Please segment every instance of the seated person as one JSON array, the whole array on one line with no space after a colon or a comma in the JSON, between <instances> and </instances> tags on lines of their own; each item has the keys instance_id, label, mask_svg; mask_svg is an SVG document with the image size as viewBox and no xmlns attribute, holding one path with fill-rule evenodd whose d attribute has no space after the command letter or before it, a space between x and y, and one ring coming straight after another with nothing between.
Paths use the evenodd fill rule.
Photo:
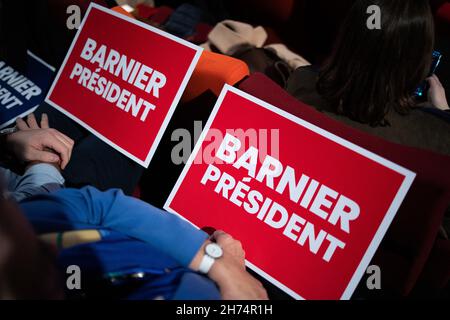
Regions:
<instances>
[{"instance_id":1,"label":"seated person","mask_svg":"<svg viewBox=\"0 0 450 320\"><path fill-rule=\"evenodd\" d=\"M3 163L0 167L0 173L4 178L7 185L8 196L13 197L16 201L20 201L29 196L43 192L48 192L56 190L63 187L64 183L64 179L61 174L61 170L65 168L70 160L72 149L74 144L73 140L56 130L50 128L47 115L43 113L40 125L37 122L33 114L30 114L26 121L18 118L16 127L10 130L6 130L0 137L0 147ZM15 170L9 170L8 167Z\"/></svg>"},{"instance_id":2,"label":"seated person","mask_svg":"<svg viewBox=\"0 0 450 320\"><path fill-rule=\"evenodd\" d=\"M29 115L26 120L18 119L15 127L0 134L1 166L0 170L7 179L7 190L17 190L11 195L19 201L27 195L60 187L64 184L68 187L94 186L101 190L107 190L113 188L120 188L128 195L132 194L145 169L93 135L57 110L44 103L33 114ZM39 125L36 118L42 118ZM34 174L39 171L38 177ZM52 129L48 124L50 120ZM16 173L21 172L23 176Z\"/></svg>"},{"instance_id":3,"label":"seated person","mask_svg":"<svg viewBox=\"0 0 450 320\"><path fill-rule=\"evenodd\" d=\"M314 107L332 117L351 126L400 144L427 149L450 156L450 124L431 114L422 111L413 97L413 93L419 85L429 74L434 44L434 23L428 0L407 1L401 0L362 0L356 1L343 24L333 52L326 63L318 70L311 66L297 68L288 81L287 91L300 100ZM436 75L428 78L430 87L428 94L429 103L442 110L448 110L449 106L445 96L445 91ZM367 23L370 16L367 12L367 8L373 4L381 8L381 29L368 29Z\"/></svg>"},{"instance_id":4,"label":"seated person","mask_svg":"<svg viewBox=\"0 0 450 320\"><path fill-rule=\"evenodd\" d=\"M73 150L71 160L67 165L62 172L67 187L79 188L85 186L93 186L100 190L104 191L113 188L120 188L126 195L132 195L144 171L144 168L92 134L87 130L57 110L43 102L35 112L36 117L40 117L43 113L47 114L52 127L67 136L74 141Z\"/></svg>"},{"instance_id":5,"label":"seated person","mask_svg":"<svg viewBox=\"0 0 450 320\"><path fill-rule=\"evenodd\" d=\"M61 276L66 274L67 267L75 265L81 269L81 290L66 290L67 297L134 299L267 299L267 294L261 284L246 271L244 261L245 254L239 242L223 231L216 231L211 238L204 232L195 228L189 223L175 215L167 213L137 199L126 196L119 190L103 192L91 187L80 189L62 189L56 192L29 197L18 205L14 202L6 199L0 199L0 295L0 299L47 298L52 299L64 297L63 288L67 281ZM90 241L85 239L75 246L69 246L65 231L84 230L90 234ZM53 254L55 246L50 247L37 238L36 233L48 242L58 244L59 252L57 256ZM210 249L219 253L212 258Z\"/></svg>"},{"instance_id":6,"label":"seated person","mask_svg":"<svg viewBox=\"0 0 450 320\"><path fill-rule=\"evenodd\" d=\"M211 242L204 232L197 230L182 220L135 199L126 197L119 189L102 193L90 186L82 190L66 189L61 194L52 192L62 188L64 181L59 170L67 167L72 154L73 140L49 127L47 114L43 114L39 126L34 115L30 115L26 120L17 119L17 130L3 136L2 151L7 151L13 164L21 163L25 168L23 177L3 168L0 171L6 174L9 190L1 193L22 202L21 206L38 232L45 232L38 241L13 203L2 198L0 217L0 236L3 247L0 253L0 298L63 298L61 275L69 265L80 265L83 273L83 291L68 292L73 296L142 299L212 299L265 298L266 294L260 283L245 271L244 254L239 242L222 232L216 232L212 239L223 248L224 256L208 273L210 280L196 273L202 262L206 245ZM44 241L61 250L57 260L53 256L53 249L43 243ZM80 228L89 230L69 232ZM38 273L29 272L37 269Z\"/></svg>"}]
</instances>

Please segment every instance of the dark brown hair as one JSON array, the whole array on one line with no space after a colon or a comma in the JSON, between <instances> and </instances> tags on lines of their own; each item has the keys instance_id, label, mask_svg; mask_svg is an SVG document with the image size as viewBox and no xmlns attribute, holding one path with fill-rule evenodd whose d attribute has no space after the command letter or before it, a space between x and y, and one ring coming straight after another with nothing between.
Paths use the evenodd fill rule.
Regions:
<instances>
[{"instance_id":1,"label":"dark brown hair","mask_svg":"<svg viewBox=\"0 0 450 320\"><path fill-rule=\"evenodd\" d=\"M430 68L432 52L434 45L434 23L428 0L357 0L351 9L341 28L333 53L321 69L317 86L318 93L334 108L337 113L342 114L356 121L376 126L385 124L385 116L391 109L401 114L406 114L415 104L412 94L417 86L426 78ZM381 29L370 30L367 26L367 21L370 16L367 12L367 8L372 5L378 5L381 10Z\"/></svg>"}]
</instances>

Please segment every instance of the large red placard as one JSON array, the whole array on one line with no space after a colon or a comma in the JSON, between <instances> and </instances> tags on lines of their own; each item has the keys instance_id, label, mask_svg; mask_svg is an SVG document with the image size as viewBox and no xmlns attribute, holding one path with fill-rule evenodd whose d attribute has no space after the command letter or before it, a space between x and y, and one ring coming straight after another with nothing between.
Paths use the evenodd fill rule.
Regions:
<instances>
[{"instance_id":1,"label":"large red placard","mask_svg":"<svg viewBox=\"0 0 450 320\"><path fill-rule=\"evenodd\" d=\"M224 230L242 242L246 253L247 265L297 299L349 299L357 285L412 183L415 177L414 173L387 160L230 86L226 85L184 170L165 205L166 210L181 216L200 228L209 227Z\"/></svg>"}]
</instances>

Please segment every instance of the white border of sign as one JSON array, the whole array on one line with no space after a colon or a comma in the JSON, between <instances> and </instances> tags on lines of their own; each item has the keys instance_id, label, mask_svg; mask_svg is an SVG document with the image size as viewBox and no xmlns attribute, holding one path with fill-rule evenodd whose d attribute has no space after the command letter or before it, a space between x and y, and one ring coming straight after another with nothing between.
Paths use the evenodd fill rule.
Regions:
<instances>
[{"instance_id":1,"label":"white border of sign","mask_svg":"<svg viewBox=\"0 0 450 320\"><path fill-rule=\"evenodd\" d=\"M136 19L133 19L125 15L103 7L95 3L91 3L87 10L73 41L45 100L49 104L64 114L90 131L103 141L147 169L153 156L172 116L194 70L204 49L161 30L146 24ZM84 122L49 99L60 76L69 58L92 8L94 8L116 17L163 36L197 51L176 95L162 124L145 160L143 161L134 156L130 153L114 143Z\"/></svg>"},{"instance_id":2,"label":"white border of sign","mask_svg":"<svg viewBox=\"0 0 450 320\"><path fill-rule=\"evenodd\" d=\"M14 123L18 118L22 118L35 111L39 106L40 105L37 105L29 109L23 113L15 117L0 125L0 129L2 129ZM54 72L56 71L54 67L49 64L31 52L32 51L27 50L27 55L28 55L49 69Z\"/></svg>"},{"instance_id":3,"label":"white border of sign","mask_svg":"<svg viewBox=\"0 0 450 320\"><path fill-rule=\"evenodd\" d=\"M265 108L314 132L347 148L361 155L395 171L405 176L405 178L376 233L344 292L340 298L346 300L350 299L355 289L363 275L402 202L414 180L416 175L415 173L390 161L352 143L299 118L287 112L231 86L226 84L223 89L219 97L199 139L182 172L168 198L164 206L164 209L192 223L170 207L171 203L175 196L199 151L227 93L231 92L254 102L263 108ZM286 286L281 283L252 263L246 260L246 265L260 275L293 297L299 299L303 300L304 298Z\"/></svg>"}]
</instances>

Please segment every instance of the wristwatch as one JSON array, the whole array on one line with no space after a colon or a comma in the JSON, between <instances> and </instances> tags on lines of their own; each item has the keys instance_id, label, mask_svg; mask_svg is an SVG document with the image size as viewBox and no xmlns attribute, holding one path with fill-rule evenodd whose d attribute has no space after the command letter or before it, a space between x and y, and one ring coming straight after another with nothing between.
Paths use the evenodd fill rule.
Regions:
<instances>
[{"instance_id":1,"label":"wristwatch","mask_svg":"<svg viewBox=\"0 0 450 320\"><path fill-rule=\"evenodd\" d=\"M0 131L0 136L8 135L14 133L18 131L18 128L16 127L11 127L13 128L8 128L1 130Z\"/></svg>"},{"instance_id":2,"label":"wristwatch","mask_svg":"<svg viewBox=\"0 0 450 320\"><path fill-rule=\"evenodd\" d=\"M0 150L1 150L3 154L6 148L6 140L7 136L18 131L17 127L11 127L13 128L8 128L0 130Z\"/></svg>"},{"instance_id":3,"label":"wristwatch","mask_svg":"<svg viewBox=\"0 0 450 320\"><path fill-rule=\"evenodd\" d=\"M221 247L218 244L214 243L209 243L205 248L205 254L202 259L199 266L199 272L205 274L209 272L215 261L223 256L223 251Z\"/></svg>"},{"instance_id":4,"label":"wristwatch","mask_svg":"<svg viewBox=\"0 0 450 320\"><path fill-rule=\"evenodd\" d=\"M18 128L14 126L14 127L4 129L0 130L0 162L2 166L7 167L11 170L20 173L23 171L21 164L21 161L17 160L12 154L9 149L7 140L8 136L18 131Z\"/></svg>"}]
</instances>

